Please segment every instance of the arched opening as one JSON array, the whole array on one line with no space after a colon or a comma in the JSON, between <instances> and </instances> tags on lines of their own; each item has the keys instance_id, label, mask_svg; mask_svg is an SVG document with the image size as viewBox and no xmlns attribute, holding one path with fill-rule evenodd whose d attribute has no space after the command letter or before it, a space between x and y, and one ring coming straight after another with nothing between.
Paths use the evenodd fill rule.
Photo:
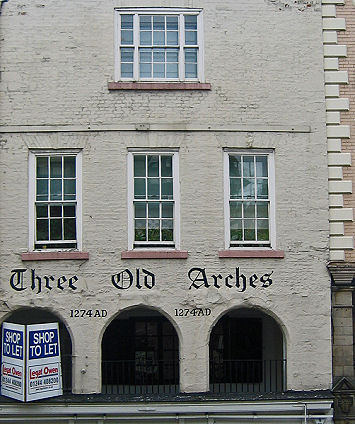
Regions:
<instances>
[{"instance_id":1,"label":"arched opening","mask_svg":"<svg viewBox=\"0 0 355 424\"><path fill-rule=\"evenodd\" d=\"M258 310L244 308L230 311L219 319L211 332L209 345L210 365L210 391L215 392L229 392L256 393L279 392L285 390L285 375L286 363L283 350L283 334L278 324L273 318Z\"/></svg>"},{"instance_id":2,"label":"arched opening","mask_svg":"<svg viewBox=\"0 0 355 424\"><path fill-rule=\"evenodd\" d=\"M67 329L63 322L54 314L45 309L24 307L15 311L5 319L6 322L25 325L51 323L58 322L59 326L60 347L61 357L62 378L63 392L69 393L72 389L72 345L71 338Z\"/></svg>"},{"instance_id":3,"label":"arched opening","mask_svg":"<svg viewBox=\"0 0 355 424\"><path fill-rule=\"evenodd\" d=\"M112 321L104 333L102 341L102 393L112 394L177 393L179 385L179 342L177 333L170 321L158 312L147 308L135 308L123 312Z\"/></svg>"}]
</instances>

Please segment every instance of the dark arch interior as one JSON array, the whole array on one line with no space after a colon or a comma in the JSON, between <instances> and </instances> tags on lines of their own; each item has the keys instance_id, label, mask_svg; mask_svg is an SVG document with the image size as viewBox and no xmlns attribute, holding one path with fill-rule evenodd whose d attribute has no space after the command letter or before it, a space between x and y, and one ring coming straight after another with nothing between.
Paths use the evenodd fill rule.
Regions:
<instances>
[{"instance_id":1,"label":"dark arch interior","mask_svg":"<svg viewBox=\"0 0 355 424\"><path fill-rule=\"evenodd\" d=\"M210 365L210 390L214 392L275 392L284 390L285 368L286 364L283 354L283 335L278 325L274 319L259 311L251 309L239 309L231 311L220 318L211 332L209 345Z\"/></svg>"},{"instance_id":2,"label":"dark arch interior","mask_svg":"<svg viewBox=\"0 0 355 424\"><path fill-rule=\"evenodd\" d=\"M72 388L72 345L69 333L66 327L56 315L44 309L36 308L20 308L7 317L5 321L10 323L26 325L35 324L40 324L58 322L59 326L60 343L62 372L63 390L65 392L70 392Z\"/></svg>"},{"instance_id":3,"label":"dark arch interior","mask_svg":"<svg viewBox=\"0 0 355 424\"><path fill-rule=\"evenodd\" d=\"M174 328L170 321L158 312L145 308L137 308L124 312L111 322L104 334L102 342L102 392L107 393L123 393L128 394L151 393L169 393L176 392L178 388L179 376L178 352L179 348L178 337Z\"/></svg>"}]
</instances>

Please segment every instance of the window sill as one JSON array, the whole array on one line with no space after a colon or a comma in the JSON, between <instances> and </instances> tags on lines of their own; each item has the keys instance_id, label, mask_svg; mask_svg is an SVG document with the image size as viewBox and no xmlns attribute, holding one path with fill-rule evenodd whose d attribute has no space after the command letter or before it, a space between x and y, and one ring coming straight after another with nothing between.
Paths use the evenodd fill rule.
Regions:
<instances>
[{"instance_id":1,"label":"window sill","mask_svg":"<svg viewBox=\"0 0 355 424\"><path fill-rule=\"evenodd\" d=\"M188 256L188 251L172 250L132 250L126 251L121 252L121 259L186 259Z\"/></svg>"},{"instance_id":2,"label":"window sill","mask_svg":"<svg viewBox=\"0 0 355 424\"><path fill-rule=\"evenodd\" d=\"M211 90L211 83L179 82L108 82L108 89L111 90Z\"/></svg>"},{"instance_id":3,"label":"window sill","mask_svg":"<svg viewBox=\"0 0 355 424\"><path fill-rule=\"evenodd\" d=\"M231 249L227 250L222 250L217 253L220 258L284 258L284 250L275 250L269 249L271 250L251 249L248 250L244 249Z\"/></svg>"},{"instance_id":4,"label":"window sill","mask_svg":"<svg viewBox=\"0 0 355 424\"><path fill-rule=\"evenodd\" d=\"M42 252L29 252L21 254L22 261L31 261L54 260L89 260L89 253L87 252L72 251L50 252L46 252L40 251Z\"/></svg>"}]
</instances>

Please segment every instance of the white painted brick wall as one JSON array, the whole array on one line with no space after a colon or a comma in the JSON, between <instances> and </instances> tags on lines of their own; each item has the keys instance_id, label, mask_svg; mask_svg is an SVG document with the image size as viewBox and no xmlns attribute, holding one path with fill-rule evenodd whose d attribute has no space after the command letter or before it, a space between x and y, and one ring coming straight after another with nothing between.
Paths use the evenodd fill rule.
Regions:
<instances>
[{"instance_id":1,"label":"white painted brick wall","mask_svg":"<svg viewBox=\"0 0 355 424\"><path fill-rule=\"evenodd\" d=\"M327 268L329 235L323 56L320 7L279 9L273 1L196 1L192 0L160 1L153 5L203 7L205 31L205 74L212 87L211 92L107 92L107 82L113 79L113 6L138 6L130 1L77 0L63 4L53 0L41 3L12 0L4 5L2 14L1 121L4 126L39 125L68 125L150 123L191 123L203 126L258 125L311 126L311 132L148 132L4 133L0 147L1 191L0 197L1 281L2 317L19 306L30 305L49 308L60 316L69 328L74 340L75 370L75 392L100 392L100 340L108 320L125 308L136 305L148 305L156 307L172 319L179 330L183 365L181 379L185 391L202 391L207 389L208 339L210 328L225 311L233 307L252 306L258 307L276 317L284 331L288 364L286 388L295 390L328 389L331 383L330 284ZM28 249L28 148L43 148L83 147L83 247L91 254L88 262L61 261L21 263L20 254ZM172 147L180 149L181 217L181 248L189 251L188 260L120 260L120 253L127 248L127 223L126 156L128 147ZM275 148L277 248L285 250L285 259L218 259L218 251L224 247L223 186L223 152L225 148ZM230 274L238 265L247 276L273 271L274 284L267 289L249 289L243 294L229 288L189 290L188 270L195 266L206 268L208 273ZM17 294L9 286L10 270L23 267L36 269L37 274L76 275L80 278L76 293L54 291L37 294L29 289ZM146 268L156 274L157 284L153 290L137 290L117 291L110 282L111 275L125 269ZM173 316L175 307L211 307L211 317L192 320ZM69 318L69 311L78 307L108 309L108 319ZM82 363L87 364L87 373L83 376L80 371ZM141 0L139 6L150 5L149 1Z\"/></svg>"}]
</instances>

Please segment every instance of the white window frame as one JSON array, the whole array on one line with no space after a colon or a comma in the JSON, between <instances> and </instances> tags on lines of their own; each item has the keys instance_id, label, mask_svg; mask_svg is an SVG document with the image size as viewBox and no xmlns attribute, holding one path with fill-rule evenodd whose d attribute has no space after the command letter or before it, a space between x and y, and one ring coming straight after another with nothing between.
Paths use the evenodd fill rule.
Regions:
<instances>
[{"instance_id":1,"label":"white window frame","mask_svg":"<svg viewBox=\"0 0 355 424\"><path fill-rule=\"evenodd\" d=\"M230 250L251 249L275 249L276 245L275 198L275 174L274 151L270 149L250 149L246 150L240 149L226 149L224 151L224 189L225 197L224 201L225 229L225 248ZM266 242L241 241L237 243L241 246L231 246L230 231L230 191L229 168L229 156L235 154L233 155L268 156L268 181L269 203L269 242L265 243ZM261 246L265 244L269 246Z\"/></svg>"},{"instance_id":2,"label":"white window frame","mask_svg":"<svg viewBox=\"0 0 355 424\"><path fill-rule=\"evenodd\" d=\"M128 250L180 250L180 197L179 162L178 149L162 149L158 150L133 148L128 150L127 161L128 159L127 172L127 176L128 180L127 184L128 190ZM162 246L163 242L157 242L155 247L154 242L139 242L140 246L135 246L134 236L135 232L134 227L134 155L140 155L172 155L173 185L173 202L174 200L173 217L174 226L173 231L173 243Z\"/></svg>"},{"instance_id":3,"label":"white window frame","mask_svg":"<svg viewBox=\"0 0 355 424\"><path fill-rule=\"evenodd\" d=\"M51 150L41 150L35 151L33 150L29 152L29 230L29 251L82 251L82 151L78 149L58 150ZM49 243L46 249L35 249L36 239L36 210L35 206L36 202L36 158L39 156L76 156L76 240L77 248L67 248L51 247Z\"/></svg>"},{"instance_id":4,"label":"white window frame","mask_svg":"<svg viewBox=\"0 0 355 424\"><path fill-rule=\"evenodd\" d=\"M114 24L115 30L115 49L114 53L115 63L115 81L168 82L166 81L177 82L204 82L204 51L203 28L203 13L202 9L188 8L115 8L115 20ZM166 78L139 78L139 15L179 15L179 44L177 47L179 50L179 77L174 79ZM121 77L121 68L120 55L121 41L120 16L125 14L134 15L133 22L133 40L134 52L133 77L129 78L125 77ZM185 35L182 16L189 15L197 15L197 78L184 78L185 68L184 49L195 46L185 45Z\"/></svg>"}]
</instances>

